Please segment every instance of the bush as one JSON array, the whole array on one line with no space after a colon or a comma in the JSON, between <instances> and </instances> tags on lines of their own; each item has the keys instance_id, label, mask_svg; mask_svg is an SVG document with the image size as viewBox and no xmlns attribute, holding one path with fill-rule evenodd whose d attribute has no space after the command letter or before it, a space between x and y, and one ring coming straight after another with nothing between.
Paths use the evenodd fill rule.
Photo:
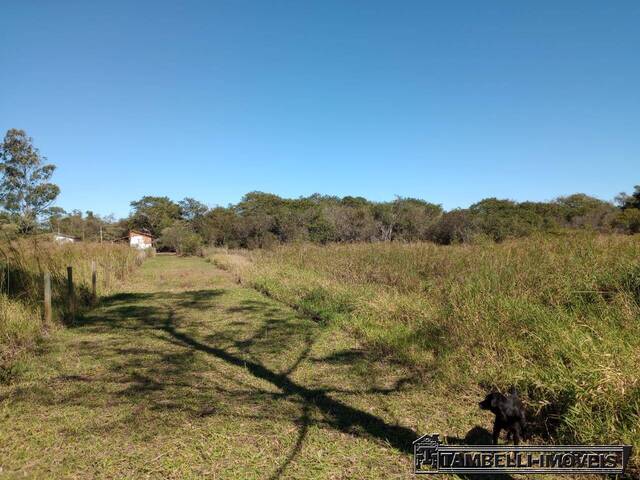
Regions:
<instances>
[{"instance_id":1,"label":"bush","mask_svg":"<svg viewBox=\"0 0 640 480\"><path fill-rule=\"evenodd\" d=\"M162 230L162 234L158 242L160 248L167 250L174 251L179 255L189 256L192 255L200 255L202 250L202 240L200 236L194 232L186 222L175 222L173 225Z\"/></svg>"},{"instance_id":2,"label":"bush","mask_svg":"<svg viewBox=\"0 0 640 480\"><path fill-rule=\"evenodd\" d=\"M636 208L629 208L622 211L614 218L613 223L616 228L621 231L627 233L633 234L640 233L640 209Z\"/></svg>"},{"instance_id":3,"label":"bush","mask_svg":"<svg viewBox=\"0 0 640 480\"><path fill-rule=\"evenodd\" d=\"M197 255L201 255L202 251L202 242L200 237L196 234L192 232L186 232L181 238L177 246L177 253L180 255L190 256Z\"/></svg>"}]
</instances>

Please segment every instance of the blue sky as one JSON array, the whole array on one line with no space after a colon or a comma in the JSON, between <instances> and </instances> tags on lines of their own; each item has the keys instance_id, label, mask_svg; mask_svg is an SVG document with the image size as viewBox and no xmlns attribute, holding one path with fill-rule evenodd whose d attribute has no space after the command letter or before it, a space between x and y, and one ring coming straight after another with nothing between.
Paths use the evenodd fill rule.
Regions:
<instances>
[{"instance_id":1,"label":"blue sky","mask_svg":"<svg viewBox=\"0 0 640 480\"><path fill-rule=\"evenodd\" d=\"M166 195L177 200L189 195L211 205L237 202L244 193L257 189L289 197L312 194L361 195L374 200L390 200L396 195L420 197L450 208L466 206L485 197L542 200L580 191L608 199L640 182L640 2L634 1L373 1L102 1L20 1L2 5L3 26L0 32L0 129L23 128L33 137L36 145L58 167L54 179L62 188L58 206L126 216L130 201L147 194Z\"/></svg>"}]
</instances>

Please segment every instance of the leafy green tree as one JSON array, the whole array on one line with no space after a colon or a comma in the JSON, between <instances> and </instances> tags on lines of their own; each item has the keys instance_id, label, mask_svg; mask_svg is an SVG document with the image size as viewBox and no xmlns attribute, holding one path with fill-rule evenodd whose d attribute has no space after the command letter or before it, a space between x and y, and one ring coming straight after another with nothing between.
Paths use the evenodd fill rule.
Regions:
<instances>
[{"instance_id":1,"label":"leafy green tree","mask_svg":"<svg viewBox=\"0 0 640 480\"><path fill-rule=\"evenodd\" d=\"M201 234L206 243L216 246L221 246L225 245L233 247L238 246L238 241L235 232L235 227L237 223L237 216L231 208L217 207L208 211L202 222L202 229Z\"/></svg>"},{"instance_id":2,"label":"leafy green tree","mask_svg":"<svg viewBox=\"0 0 640 480\"><path fill-rule=\"evenodd\" d=\"M158 244L161 249L167 249L175 251L179 255L197 255L201 253L202 241L200 236L195 233L187 222L183 221L176 221L173 225L162 230L161 235L158 240Z\"/></svg>"},{"instance_id":3,"label":"leafy green tree","mask_svg":"<svg viewBox=\"0 0 640 480\"><path fill-rule=\"evenodd\" d=\"M566 223L566 226L575 227L599 229L607 227L615 213L615 207L610 203L582 193L577 193L564 197L560 197L553 202L560 207L560 211Z\"/></svg>"},{"instance_id":4,"label":"leafy green tree","mask_svg":"<svg viewBox=\"0 0 640 480\"><path fill-rule=\"evenodd\" d=\"M25 233L33 231L37 225L39 217L44 214L57 197L60 191L59 187L49 181L56 167L52 164L45 164L46 160L33 145L33 141L23 130L15 129L9 129L6 134L3 142L0 146L0 171L2 178L0 185L0 201L12 220L17 224L20 232Z\"/></svg>"},{"instance_id":5,"label":"leafy green tree","mask_svg":"<svg viewBox=\"0 0 640 480\"><path fill-rule=\"evenodd\" d=\"M392 238L408 241L414 241L426 238L428 230L443 213L442 207L419 199L398 197L392 204L392 208L394 221Z\"/></svg>"},{"instance_id":6,"label":"leafy green tree","mask_svg":"<svg viewBox=\"0 0 640 480\"><path fill-rule=\"evenodd\" d=\"M372 211L367 204L359 202L349 202L344 204L327 207L326 212L329 221L335 234L335 240L342 242L370 241L375 240L378 229Z\"/></svg>"},{"instance_id":7,"label":"leafy green tree","mask_svg":"<svg viewBox=\"0 0 640 480\"><path fill-rule=\"evenodd\" d=\"M630 195L628 195L624 192L616 197L616 201L623 210L631 208L640 209L640 185L636 185L634 188L634 192Z\"/></svg>"},{"instance_id":8,"label":"leafy green tree","mask_svg":"<svg viewBox=\"0 0 640 480\"><path fill-rule=\"evenodd\" d=\"M640 233L640 208L627 208L620 211L618 215L612 221L613 226L618 230L622 232L631 234Z\"/></svg>"},{"instance_id":9,"label":"leafy green tree","mask_svg":"<svg viewBox=\"0 0 640 480\"><path fill-rule=\"evenodd\" d=\"M207 213L208 209L206 205L199 201L189 197L187 197L177 203L180 207L182 218L188 222L192 222L196 221L201 218Z\"/></svg>"},{"instance_id":10,"label":"leafy green tree","mask_svg":"<svg viewBox=\"0 0 640 480\"><path fill-rule=\"evenodd\" d=\"M48 216L47 222L51 231L57 231L60 229L61 221L68 213L62 208L57 206L53 206L48 209L47 214L47 218Z\"/></svg>"},{"instance_id":11,"label":"leafy green tree","mask_svg":"<svg viewBox=\"0 0 640 480\"><path fill-rule=\"evenodd\" d=\"M195 232L202 237L204 236L205 222L205 216L209 209L204 203L189 197L187 197L177 203L180 207L182 218L189 223Z\"/></svg>"},{"instance_id":12,"label":"leafy green tree","mask_svg":"<svg viewBox=\"0 0 640 480\"><path fill-rule=\"evenodd\" d=\"M513 238L525 236L540 228L543 222L541 217L532 210L521 208L518 203L510 200L504 200L493 198L488 198L480 201L469 208L469 212L472 216L475 227L479 232L487 235L495 241L502 241L508 238Z\"/></svg>"},{"instance_id":13,"label":"leafy green tree","mask_svg":"<svg viewBox=\"0 0 640 480\"><path fill-rule=\"evenodd\" d=\"M612 222L613 225L617 230L633 234L636 233L640 233L640 185L636 185L634 188L634 192L630 195L622 193L615 198L616 202L621 209Z\"/></svg>"},{"instance_id":14,"label":"leafy green tree","mask_svg":"<svg viewBox=\"0 0 640 480\"><path fill-rule=\"evenodd\" d=\"M469 211L470 210L457 209L445 213L429 228L428 239L437 243L447 245L457 243L467 242L475 236L477 232L477 228Z\"/></svg>"},{"instance_id":15,"label":"leafy green tree","mask_svg":"<svg viewBox=\"0 0 640 480\"><path fill-rule=\"evenodd\" d=\"M174 222L181 219L181 209L179 205L172 201L167 197L145 196L138 200L130 203L133 210L129 220L129 227L133 228L146 230L156 237L160 236L163 230L173 225Z\"/></svg>"}]
</instances>

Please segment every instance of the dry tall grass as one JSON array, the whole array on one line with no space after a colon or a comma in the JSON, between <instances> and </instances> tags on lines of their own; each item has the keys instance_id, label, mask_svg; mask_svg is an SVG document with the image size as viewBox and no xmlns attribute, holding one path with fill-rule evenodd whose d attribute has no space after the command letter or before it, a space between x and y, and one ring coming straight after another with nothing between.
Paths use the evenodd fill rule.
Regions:
<instances>
[{"instance_id":1,"label":"dry tall grass","mask_svg":"<svg viewBox=\"0 0 640 480\"><path fill-rule=\"evenodd\" d=\"M77 307L80 311L91 303L91 262L96 261L98 278L98 296L109 292L104 282L106 272L109 271L111 289L142 261L139 253L125 245L86 243L60 245L34 237L17 241L0 243L0 380L11 376L15 360L20 353L33 347L43 333L55 327L65 315L67 266L72 266ZM43 274L47 270L51 275L53 312L53 325L44 325L42 316Z\"/></svg>"},{"instance_id":2,"label":"dry tall grass","mask_svg":"<svg viewBox=\"0 0 640 480\"><path fill-rule=\"evenodd\" d=\"M580 234L557 237L536 237L499 244L442 246L427 243L407 244L361 244L320 246L302 245L243 253L252 262L243 264L224 252L212 253L213 260L264 292L325 321L339 322L373 348L393 356L415 367L433 382L449 388L452 395L476 385L506 388L514 383L528 397L530 407L538 413L537 433L548 440L587 442L629 442L640 446L640 237Z\"/></svg>"}]
</instances>

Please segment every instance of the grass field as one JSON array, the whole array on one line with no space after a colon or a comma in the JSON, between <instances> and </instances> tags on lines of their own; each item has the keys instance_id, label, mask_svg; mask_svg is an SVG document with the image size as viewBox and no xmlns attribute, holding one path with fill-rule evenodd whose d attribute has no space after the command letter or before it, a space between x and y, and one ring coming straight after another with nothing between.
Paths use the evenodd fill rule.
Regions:
<instances>
[{"instance_id":1,"label":"grass field","mask_svg":"<svg viewBox=\"0 0 640 480\"><path fill-rule=\"evenodd\" d=\"M97 295L104 295L116 288L119 281L125 278L141 261L139 254L125 245L86 243L60 245L34 237L10 242L0 242L0 382L11 380L21 368L20 359L31 351L43 336L59 327L68 316L67 287L67 267L71 266L73 270L76 309L81 310L90 306L92 302L91 279L91 262L95 261L97 272ZM51 324L45 325L43 321L43 275L45 271L50 273L51 279L53 314ZM105 284L105 274L109 271L109 285Z\"/></svg>"},{"instance_id":2,"label":"grass field","mask_svg":"<svg viewBox=\"0 0 640 480\"><path fill-rule=\"evenodd\" d=\"M433 411L439 406L417 389L404 388L410 378L408 370L371 357L353 339L338 329L325 328L252 290L238 286L227 275L201 259L160 256L147 261L121 293L105 298L99 308L87 314L81 323L56 333L17 382L0 387L0 469L4 477L71 478L405 478L410 468L408 449L415 433L427 427L426 416L408 414L412 411ZM469 417L466 412L457 411L450 419Z\"/></svg>"},{"instance_id":3,"label":"grass field","mask_svg":"<svg viewBox=\"0 0 640 480\"><path fill-rule=\"evenodd\" d=\"M466 373L458 383L452 382L454 368L438 365L440 353L432 353L432 360L416 364L418 349L405 356L365 335L367 326L357 305L364 300L359 289L379 288L369 300L381 302L397 288L383 282L347 281L336 268L346 251L353 260L349 267L355 278L363 270L357 254L387 248L390 257L413 266L405 257L425 248L425 259L438 258L428 245L350 246L316 250L302 247L255 254L249 257L217 252L214 262L227 265L224 272L204 259L160 256L146 260L127 280L75 323L52 333L13 381L0 385L0 478L170 478L275 479L411 478L411 442L422 433L439 432L448 443L489 443L491 415L476 408L491 376L491 364ZM332 281L354 291L332 307ZM400 276L406 283L391 296L400 303L405 295L418 294L406 276ZM318 262L314 268L286 263L294 251L299 262ZM243 274L268 296L238 282ZM554 440L539 431L529 444ZM278 268L292 276L276 278L265 276ZM300 302L292 295L293 279L298 277ZM503 251L485 254L487 259L508 258ZM631 428L616 433L634 439ZM631 257L618 256L621 270ZM407 329L418 318L406 317ZM621 247L635 248L620 237ZM620 420L627 423L625 411L618 412ZM452 345L449 360L458 358ZM465 251L451 250L454 259ZM276 295L296 307L286 306ZM310 297L302 289L314 292Z\"/></svg>"},{"instance_id":4,"label":"grass field","mask_svg":"<svg viewBox=\"0 0 640 480\"><path fill-rule=\"evenodd\" d=\"M359 339L368 351L399 361L424 379L465 398L480 388L517 386L527 400L535 442L622 442L636 445L634 462L638 465L640 440L640 241L639 237L583 235L537 237L505 243L443 247L430 244L361 244L320 246L302 245L236 254L212 253L213 262L233 272L239 280L327 324L334 325Z\"/></svg>"}]
</instances>

